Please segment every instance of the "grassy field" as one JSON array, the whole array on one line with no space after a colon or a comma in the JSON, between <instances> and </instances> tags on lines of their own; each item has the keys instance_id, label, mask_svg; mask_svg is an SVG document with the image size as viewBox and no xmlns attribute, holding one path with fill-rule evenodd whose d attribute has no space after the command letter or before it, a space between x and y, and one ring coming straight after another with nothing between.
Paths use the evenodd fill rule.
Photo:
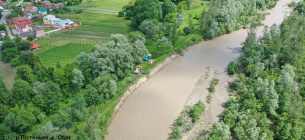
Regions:
<instances>
[{"instance_id":1,"label":"grassy field","mask_svg":"<svg viewBox=\"0 0 305 140\"><path fill-rule=\"evenodd\" d=\"M12 67L11 66L9 63L5 63L4 61L0 60L0 77L3 76L4 80L4 81L9 89L13 89L12 88L15 80L14 79L16 75L16 69Z\"/></svg>"},{"instance_id":2,"label":"grassy field","mask_svg":"<svg viewBox=\"0 0 305 140\"><path fill-rule=\"evenodd\" d=\"M64 30L56 32L46 36L45 38L35 41L36 43L41 45L41 49L34 52L36 54L41 58L43 64L47 67L55 67L56 62L58 61L64 64L70 63L74 61L77 55L82 51L87 51L91 49L96 44L102 44L107 42L107 37L114 33L127 34L129 33L129 25L130 21L125 20L122 18L117 17L117 15L97 12L93 11L85 11L80 14L59 14L55 16L64 19L70 19L75 22L83 24L73 30ZM78 46L75 48L71 46ZM64 51L66 53L60 53Z\"/></svg>"},{"instance_id":3,"label":"grassy field","mask_svg":"<svg viewBox=\"0 0 305 140\"><path fill-rule=\"evenodd\" d=\"M83 1L80 5L72 6L71 8L87 10L94 11L98 11L113 12L117 12L121 10L124 5L129 4L127 3L131 0L92 0L90 1Z\"/></svg>"},{"instance_id":4,"label":"grassy field","mask_svg":"<svg viewBox=\"0 0 305 140\"><path fill-rule=\"evenodd\" d=\"M38 54L38 55L40 58L42 63L47 67L51 67L56 65L57 64L57 60L61 65L64 65L70 63L75 60L76 56L82 52L89 52L90 48L92 48L91 45L82 44L78 43L69 43L67 44L59 47L55 47L53 48Z\"/></svg>"}]
</instances>

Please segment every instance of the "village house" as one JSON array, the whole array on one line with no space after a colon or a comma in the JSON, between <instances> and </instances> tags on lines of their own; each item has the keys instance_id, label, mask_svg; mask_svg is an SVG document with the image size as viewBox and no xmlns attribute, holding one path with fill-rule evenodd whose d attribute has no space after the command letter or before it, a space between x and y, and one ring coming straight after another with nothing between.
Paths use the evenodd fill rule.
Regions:
<instances>
[{"instance_id":1,"label":"village house","mask_svg":"<svg viewBox=\"0 0 305 140\"><path fill-rule=\"evenodd\" d=\"M40 18L42 16L39 14L35 15L33 15L31 16L31 20L35 20Z\"/></svg>"},{"instance_id":2,"label":"village house","mask_svg":"<svg viewBox=\"0 0 305 140\"><path fill-rule=\"evenodd\" d=\"M20 36L22 40L27 40L28 36L31 36L37 38L41 38L45 36L44 32L44 28L40 26L34 26L32 31L26 32L21 33L19 36Z\"/></svg>"},{"instance_id":3,"label":"village house","mask_svg":"<svg viewBox=\"0 0 305 140\"><path fill-rule=\"evenodd\" d=\"M38 8L34 6L27 6L25 9L26 11L31 12L37 12L38 10Z\"/></svg>"},{"instance_id":4,"label":"village house","mask_svg":"<svg viewBox=\"0 0 305 140\"><path fill-rule=\"evenodd\" d=\"M58 4L53 4L52 7L54 9L59 8L63 8L64 6L64 4L62 3L56 3Z\"/></svg>"},{"instance_id":5,"label":"village house","mask_svg":"<svg viewBox=\"0 0 305 140\"><path fill-rule=\"evenodd\" d=\"M38 13L42 16L47 14L47 9L43 7L41 8L39 8Z\"/></svg>"},{"instance_id":6,"label":"village house","mask_svg":"<svg viewBox=\"0 0 305 140\"><path fill-rule=\"evenodd\" d=\"M62 8L65 6L63 5L65 4L61 3L54 4L49 1L43 1L42 3L41 1L41 6L45 8L53 8L54 9L58 8Z\"/></svg>"},{"instance_id":7,"label":"village house","mask_svg":"<svg viewBox=\"0 0 305 140\"><path fill-rule=\"evenodd\" d=\"M8 3L4 1L0 1L0 6L7 5Z\"/></svg>"},{"instance_id":8,"label":"village house","mask_svg":"<svg viewBox=\"0 0 305 140\"><path fill-rule=\"evenodd\" d=\"M43 1L42 3L41 1L41 6L45 8L51 8L53 4L49 1Z\"/></svg>"},{"instance_id":9,"label":"village house","mask_svg":"<svg viewBox=\"0 0 305 140\"><path fill-rule=\"evenodd\" d=\"M75 23L69 19L64 19L66 20L59 20L54 23L53 26L54 27L63 29L64 28L71 28L76 25L75 24Z\"/></svg>"},{"instance_id":10,"label":"village house","mask_svg":"<svg viewBox=\"0 0 305 140\"><path fill-rule=\"evenodd\" d=\"M31 47L30 50L32 51L38 49L42 48L41 47L40 45L33 42L30 42Z\"/></svg>"},{"instance_id":11,"label":"village house","mask_svg":"<svg viewBox=\"0 0 305 140\"><path fill-rule=\"evenodd\" d=\"M40 26L36 26L33 28L36 33L35 37L37 38L41 38L45 36L44 29L44 28Z\"/></svg>"},{"instance_id":12,"label":"village house","mask_svg":"<svg viewBox=\"0 0 305 140\"><path fill-rule=\"evenodd\" d=\"M43 18L43 24L49 25L53 25L55 22L60 20L61 19L57 18L53 15L48 15L44 17Z\"/></svg>"},{"instance_id":13,"label":"village house","mask_svg":"<svg viewBox=\"0 0 305 140\"><path fill-rule=\"evenodd\" d=\"M32 18L32 14L30 12L26 11L24 13L23 11L23 16L28 18L31 19Z\"/></svg>"},{"instance_id":14,"label":"village house","mask_svg":"<svg viewBox=\"0 0 305 140\"><path fill-rule=\"evenodd\" d=\"M0 32L0 36L3 37L7 36L6 35L5 31L1 30Z\"/></svg>"},{"instance_id":15,"label":"village house","mask_svg":"<svg viewBox=\"0 0 305 140\"><path fill-rule=\"evenodd\" d=\"M35 27L30 23L32 23L31 19L30 19L26 17L18 17L17 19L16 17L14 21L15 23L16 30L20 32L20 33L25 32L31 31L33 30L32 27Z\"/></svg>"}]
</instances>

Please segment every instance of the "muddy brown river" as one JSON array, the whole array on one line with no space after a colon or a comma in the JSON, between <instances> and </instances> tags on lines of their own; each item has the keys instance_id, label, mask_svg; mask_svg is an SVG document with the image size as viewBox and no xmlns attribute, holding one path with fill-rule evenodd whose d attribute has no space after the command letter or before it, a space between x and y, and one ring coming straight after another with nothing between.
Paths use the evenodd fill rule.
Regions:
<instances>
[{"instance_id":1,"label":"muddy brown river","mask_svg":"<svg viewBox=\"0 0 305 140\"><path fill-rule=\"evenodd\" d=\"M183 109L188 97L194 89L196 83L206 67L210 67L220 72L225 72L229 62L237 60L240 54L241 44L245 39L247 35L247 30L242 30L234 31L230 34L221 36L209 41L204 41L189 48L184 54L184 56L179 57L143 84L128 97L117 113L108 127L109 135L105 138L108 140L163 140L167 139L171 131L171 127L174 121ZM275 24L279 25L283 20L291 11L291 10L287 5L294 0L279 0L275 8L267 12L270 13L263 22L266 25L270 26ZM260 36L263 27L259 27L257 31Z\"/></svg>"}]
</instances>

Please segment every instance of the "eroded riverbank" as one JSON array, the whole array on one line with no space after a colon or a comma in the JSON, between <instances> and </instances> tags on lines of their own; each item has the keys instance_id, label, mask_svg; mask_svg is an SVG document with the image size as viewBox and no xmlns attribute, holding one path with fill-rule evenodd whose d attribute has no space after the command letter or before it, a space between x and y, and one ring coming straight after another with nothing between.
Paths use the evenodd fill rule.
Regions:
<instances>
[{"instance_id":1,"label":"eroded riverbank","mask_svg":"<svg viewBox=\"0 0 305 140\"><path fill-rule=\"evenodd\" d=\"M240 30L230 34L219 37L209 41L202 42L188 49L185 53L183 57L179 56L176 60L169 64L154 76L149 79L138 88L134 90L122 105L120 109L114 117L108 128L110 134L105 138L110 139L120 140L139 139L166 139L171 131L171 126L179 114L183 109L186 102L190 94L194 91L196 83L203 73L207 66L208 67L221 73L226 73L226 68L228 63L237 59L240 53L241 44L245 39L247 35L247 30ZM270 26L274 23L279 25L283 20L285 13L289 13L289 9L286 5L293 0L280 0L275 8L269 11L270 14L263 23ZM221 81L227 81L219 76L221 86ZM212 101L218 97L213 97Z\"/></svg>"}]
</instances>

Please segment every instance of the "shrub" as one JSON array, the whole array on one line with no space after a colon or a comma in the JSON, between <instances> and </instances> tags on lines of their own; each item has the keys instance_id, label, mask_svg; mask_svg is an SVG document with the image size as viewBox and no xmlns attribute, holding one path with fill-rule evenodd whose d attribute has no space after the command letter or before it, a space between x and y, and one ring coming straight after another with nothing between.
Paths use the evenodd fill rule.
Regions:
<instances>
[{"instance_id":1,"label":"shrub","mask_svg":"<svg viewBox=\"0 0 305 140\"><path fill-rule=\"evenodd\" d=\"M209 90L211 93L215 92L215 85L212 83L211 82Z\"/></svg>"},{"instance_id":2,"label":"shrub","mask_svg":"<svg viewBox=\"0 0 305 140\"><path fill-rule=\"evenodd\" d=\"M10 63L13 67L15 67L21 64L21 62L20 62L18 57L17 57L13 59L12 59Z\"/></svg>"},{"instance_id":3,"label":"shrub","mask_svg":"<svg viewBox=\"0 0 305 140\"><path fill-rule=\"evenodd\" d=\"M119 11L118 13L118 17L123 17L124 16L124 12L123 11Z\"/></svg>"},{"instance_id":4,"label":"shrub","mask_svg":"<svg viewBox=\"0 0 305 140\"><path fill-rule=\"evenodd\" d=\"M205 106L200 100L198 103L194 105L193 109L191 111L191 116L193 120L194 123L199 120L201 115L203 112L205 108Z\"/></svg>"},{"instance_id":5,"label":"shrub","mask_svg":"<svg viewBox=\"0 0 305 140\"><path fill-rule=\"evenodd\" d=\"M181 133L178 127L179 126L174 126L173 132L172 133L170 137L170 139L177 139L181 138Z\"/></svg>"},{"instance_id":6,"label":"shrub","mask_svg":"<svg viewBox=\"0 0 305 140\"><path fill-rule=\"evenodd\" d=\"M183 30L183 32L187 35L191 33L191 29L188 27L184 27Z\"/></svg>"},{"instance_id":7,"label":"shrub","mask_svg":"<svg viewBox=\"0 0 305 140\"><path fill-rule=\"evenodd\" d=\"M194 41L196 41L196 37L192 37L192 41L196 42Z\"/></svg>"},{"instance_id":8,"label":"shrub","mask_svg":"<svg viewBox=\"0 0 305 140\"><path fill-rule=\"evenodd\" d=\"M228 73L229 75L233 75L233 74L237 73L240 68L240 63L238 62L236 63L232 61L232 62L229 63L228 68Z\"/></svg>"},{"instance_id":9,"label":"shrub","mask_svg":"<svg viewBox=\"0 0 305 140\"><path fill-rule=\"evenodd\" d=\"M179 116L175 124L179 126L181 126L185 123L184 122L181 116Z\"/></svg>"},{"instance_id":10,"label":"shrub","mask_svg":"<svg viewBox=\"0 0 305 140\"><path fill-rule=\"evenodd\" d=\"M207 102L210 103L211 103L212 99L212 97L210 93L207 97Z\"/></svg>"}]
</instances>

